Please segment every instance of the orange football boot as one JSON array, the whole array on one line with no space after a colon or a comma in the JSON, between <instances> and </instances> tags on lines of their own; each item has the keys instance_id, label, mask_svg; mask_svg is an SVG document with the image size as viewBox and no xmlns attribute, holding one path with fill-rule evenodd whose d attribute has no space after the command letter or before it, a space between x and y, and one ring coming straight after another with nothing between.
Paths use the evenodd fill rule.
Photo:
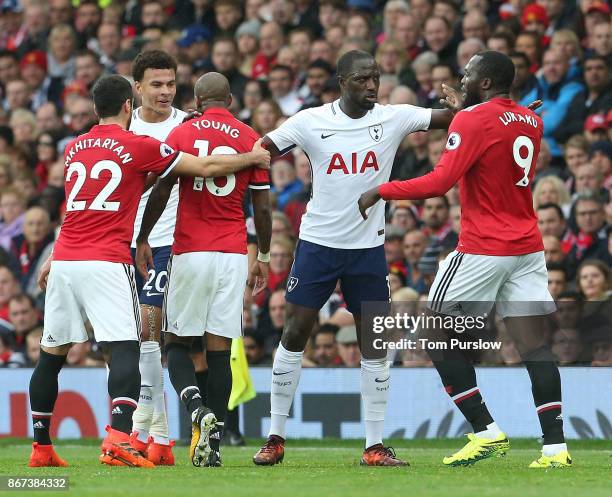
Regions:
<instances>
[{"instance_id":1,"label":"orange football boot","mask_svg":"<svg viewBox=\"0 0 612 497\"><path fill-rule=\"evenodd\" d=\"M389 447L384 447L382 443L379 443L368 448L364 452L360 462L361 465L372 466L409 466L408 462L398 459L393 448Z\"/></svg>"},{"instance_id":2,"label":"orange football boot","mask_svg":"<svg viewBox=\"0 0 612 497\"><path fill-rule=\"evenodd\" d=\"M283 461L284 457L284 447L285 441L282 437L275 435L271 435L261 449L257 452L253 458L253 462L257 465L274 465Z\"/></svg>"},{"instance_id":3,"label":"orange football boot","mask_svg":"<svg viewBox=\"0 0 612 497\"><path fill-rule=\"evenodd\" d=\"M154 442L150 437L147 454L147 459L155 465L158 466L162 465L169 466L175 466L174 457L172 449L175 443L173 440L170 440L168 445L166 445Z\"/></svg>"},{"instance_id":4,"label":"orange football boot","mask_svg":"<svg viewBox=\"0 0 612 497\"><path fill-rule=\"evenodd\" d=\"M105 430L109 433L102 443L101 448L102 452L99 458L101 463L114 466L125 466L136 467L153 468L154 464L149 461L137 450L131 445L130 435L111 428L109 425Z\"/></svg>"},{"instance_id":5,"label":"orange football boot","mask_svg":"<svg viewBox=\"0 0 612 497\"><path fill-rule=\"evenodd\" d=\"M67 462L57 455L52 444L48 445L42 445L35 441L32 445L32 451L30 457L28 467L67 467L69 466Z\"/></svg>"}]
</instances>

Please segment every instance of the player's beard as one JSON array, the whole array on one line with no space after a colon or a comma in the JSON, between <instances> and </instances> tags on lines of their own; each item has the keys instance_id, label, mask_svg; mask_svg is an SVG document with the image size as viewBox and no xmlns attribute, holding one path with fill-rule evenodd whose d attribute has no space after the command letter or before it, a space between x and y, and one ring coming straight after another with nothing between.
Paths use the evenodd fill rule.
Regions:
<instances>
[{"instance_id":1,"label":"player's beard","mask_svg":"<svg viewBox=\"0 0 612 497\"><path fill-rule=\"evenodd\" d=\"M477 92L473 92L467 91L465 92L464 103L464 107L469 107L482 103L480 96Z\"/></svg>"}]
</instances>

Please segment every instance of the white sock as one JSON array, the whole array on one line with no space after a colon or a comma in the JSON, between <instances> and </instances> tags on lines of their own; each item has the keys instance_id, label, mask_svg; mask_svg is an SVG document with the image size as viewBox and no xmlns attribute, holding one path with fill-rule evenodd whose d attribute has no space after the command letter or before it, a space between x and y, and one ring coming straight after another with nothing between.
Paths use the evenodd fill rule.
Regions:
<instances>
[{"instance_id":1,"label":"white sock","mask_svg":"<svg viewBox=\"0 0 612 497\"><path fill-rule=\"evenodd\" d=\"M280 343L274 358L272 371L273 371L271 390L271 423L269 435L275 435L285 438L285 426L289 413L290 408L298 385L302 366L301 364L303 352L295 352L287 351Z\"/></svg>"},{"instance_id":2,"label":"white sock","mask_svg":"<svg viewBox=\"0 0 612 497\"><path fill-rule=\"evenodd\" d=\"M153 399L153 405L154 409L153 413L152 422L150 428L150 433L156 443L168 446L169 442L168 425L166 413L166 407L164 394L163 371L161 364L161 353L159 364L160 364L158 380L154 386Z\"/></svg>"},{"instance_id":3,"label":"white sock","mask_svg":"<svg viewBox=\"0 0 612 497\"><path fill-rule=\"evenodd\" d=\"M137 432L139 441L147 443L151 426L153 420L154 408L155 385L159 382L159 372L161 368L161 353L159 344L154 341L145 341L141 343L139 366L141 377L141 386L139 399L137 408L133 415L133 430Z\"/></svg>"},{"instance_id":4,"label":"white sock","mask_svg":"<svg viewBox=\"0 0 612 497\"><path fill-rule=\"evenodd\" d=\"M563 451L567 451L567 447L566 443L558 443L560 444L555 444L543 445L542 452L544 456L546 456L550 457L555 455Z\"/></svg>"},{"instance_id":5,"label":"white sock","mask_svg":"<svg viewBox=\"0 0 612 497\"><path fill-rule=\"evenodd\" d=\"M361 392L364 408L364 414L366 438L365 447L368 448L382 442L384 423L390 384L390 371L389 362L385 359L369 360L361 359Z\"/></svg>"},{"instance_id":6,"label":"white sock","mask_svg":"<svg viewBox=\"0 0 612 497\"><path fill-rule=\"evenodd\" d=\"M499 437L502 433L502 432L498 425L494 422L488 425L486 430L474 434L481 438L491 439L495 439Z\"/></svg>"}]
</instances>

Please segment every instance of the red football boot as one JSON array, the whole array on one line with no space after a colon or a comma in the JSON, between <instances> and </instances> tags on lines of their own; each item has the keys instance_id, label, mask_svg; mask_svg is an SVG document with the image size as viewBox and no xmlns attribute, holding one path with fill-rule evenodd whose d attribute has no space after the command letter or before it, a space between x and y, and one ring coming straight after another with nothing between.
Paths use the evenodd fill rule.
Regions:
<instances>
[{"instance_id":1,"label":"red football boot","mask_svg":"<svg viewBox=\"0 0 612 497\"><path fill-rule=\"evenodd\" d=\"M284 457L284 447L285 441L282 437L275 435L271 435L261 449L257 452L253 458L253 462L257 465L274 465L283 461Z\"/></svg>"},{"instance_id":2,"label":"red football boot","mask_svg":"<svg viewBox=\"0 0 612 497\"><path fill-rule=\"evenodd\" d=\"M52 444L48 445L42 445L37 442L32 443L32 450L29 461L29 467L67 467L69 466L67 462L57 455Z\"/></svg>"},{"instance_id":3,"label":"red football boot","mask_svg":"<svg viewBox=\"0 0 612 497\"><path fill-rule=\"evenodd\" d=\"M368 448L364 452L360 462L361 465L374 466L409 466L408 462L398 459L393 448L389 447L384 447L382 443L379 443Z\"/></svg>"},{"instance_id":4,"label":"red football boot","mask_svg":"<svg viewBox=\"0 0 612 497\"><path fill-rule=\"evenodd\" d=\"M102 443L101 449L102 453L99 458L100 462L108 465L153 468L154 464L141 455L141 453L132 446L130 435L111 428L109 425L105 430L109 433Z\"/></svg>"},{"instance_id":5,"label":"red football boot","mask_svg":"<svg viewBox=\"0 0 612 497\"><path fill-rule=\"evenodd\" d=\"M154 442L150 437L147 454L147 459L155 465L158 466L162 465L171 466L175 466L174 457L172 449L175 443L173 440L170 440L168 445L166 445Z\"/></svg>"}]
</instances>

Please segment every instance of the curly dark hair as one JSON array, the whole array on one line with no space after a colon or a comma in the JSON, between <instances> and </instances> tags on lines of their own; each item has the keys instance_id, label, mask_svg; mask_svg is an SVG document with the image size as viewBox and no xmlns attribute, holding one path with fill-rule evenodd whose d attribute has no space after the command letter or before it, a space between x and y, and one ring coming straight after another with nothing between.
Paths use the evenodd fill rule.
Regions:
<instances>
[{"instance_id":1,"label":"curly dark hair","mask_svg":"<svg viewBox=\"0 0 612 497\"><path fill-rule=\"evenodd\" d=\"M148 50L138 54L134 60L132 70L132 75L135 81L142 81L146 69L173 69L176 73L177 67L177 62L172 56L160 50Z\"/></svg>"}]
</instances>

